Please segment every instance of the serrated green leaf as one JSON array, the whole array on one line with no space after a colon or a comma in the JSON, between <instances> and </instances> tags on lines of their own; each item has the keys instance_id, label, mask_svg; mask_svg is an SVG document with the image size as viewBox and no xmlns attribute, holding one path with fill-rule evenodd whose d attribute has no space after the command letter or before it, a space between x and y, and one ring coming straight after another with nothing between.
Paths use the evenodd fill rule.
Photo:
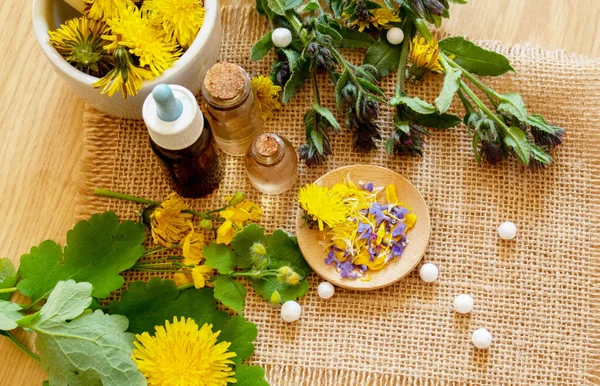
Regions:
<instances>
[{"instance_id":1,"label":"serrated green leaf","mask_svg":"<svg viewBox=\"0 0 600 386\"><path fill-rule=\"evenodd\" d=\"M17 285L18 290L36 302L47 297L57 283L62 280L72 279L78 282L90 282L93 286L93 296L97 298L107 298L111 292L121 287L124 281L119 273L132 267L145 251L143 244L145 240L145 229L141 223L127 221L120 223L116 214L112 212L106 212L102 214L95 214L88 220L77 223L74 228L67 233L67 244L64 249L64 262L62 248L51 240L45 241L37 247L33 247L29 253L22 256L18 274L23 278Z\"/></svg>"},{"instance_id":2,"label":"serrated green leaf","mask_svg":"<svg viewBox=\"0 0 600 386\"><path fill-rule=\"evenodd\" d=\"M342 91L348 81L349 74L347 69L344 69L344 70L339 78L336 83L335 89L335 93L336 107L338 111L342 111L344 103L342 97Z\"/></svg>"},{"instance_id":3,"label":"serrated green leaf","mask_svg":"<svg viewBox=\"0 0 600 386\"><path fill-rule=\"evenodd\" d=\"M439 42L440 48L449 55L454 55L453 61L471 73L482 76L498 76L510 71L514 71L507 58L498 53L484 49L465 39L459 36L455 36L443 40Z\"/></svg>"},{"instance_id":4,"label":"serrated green leaf","mask_svg":"<svg viewBox=\"0 0 600 386\"><path fill-rule=\"evenodd\" d=\"M2 258L0 261L0 289L5 289L14 287L16 283L17 279L17 275L13 265L10 259L6 258ZM0 294L0 300L7 300L11 297L11 293L4 294Z\"/></svg>"},{"instance_id":5,"label":"serrated green leaf","mask_svg":"<svg viewBox=\"0 0 600 386\"><path fill-rule=\"evenodd\" d=\"M356 48L369 48L376 42L371 36L366 33L347 27L343 27L339 32L343 39L338 43L338 47L341 48L355 49Z\"/></svg>"},{"instance_id":6,"label":"serrated green leaf","mask_svg":"<svg viewBox=\"0 0 600 386\"><path fill-rule=\"evenodd\" d=\"M312 271L302 254L298 245L296 238L289 235L284 231L280 229L276 229L272 234L267 237L267 252L271 261L270 267L277 268L286 265L291 266L299 272L303 277L307 277Z\"/></svg>"},{"instance_id":7,"label":"serrated green leaf","mask_svg":"<svg viewBox=\"0 0 600 386\"><path fill-rule=\"evenodd\" d=\"M265 243L265 238L264 229L256 224L252 223L245 227L242 231L237 233L230 244L234 251L238 267L243 268L249 268L252 264L252 258L250 249L254 243Z\"/></svg>"},{"instance_id":8,"label":"serrated green leaf","mask_svg":"<svg viewBox=\"0 0 600 386\"><path fill-rule=\"evenodd\" d=\"M0 300L0 330L8 331L14 329L18 327L17 321L23 318L23 315L20 313L21 307L15 303L7 301Z\"/></svg>"},{"instance_id":9,"label":"serrated green leaf","mask_svg":"<svg viewBox=\"0 0 600 386\"><path fill-rule=\"evenodd\" d=\"M497 108L498 112L506 112L511 114L521 121L525 121L528 119L528 115L526 107L524 102L520 94L514 93L508 93L503 95Z\"/></svg>"},{"instance_id":10,"label":"serrated green leaf","mask_svg":"<svg viewBox=\"0 0 600 386\"><path fill-rule=\"evenodd\" d=\"M154 277L148 283L141 281L135 281L122 294L120 300L111 303L107 312L126 316L129 320L129 332L138 334L145 332L154 333L155 326L163 325L166 320L172 321L174 317L192 318L201 326L205 323L213 324L215 329L219 329L223 326L219 322L220 315L215 314L217 307L212 290L208 288L197 289L190 289L179 291L176 284L171 280L164 280L158 277Z\"/></svg>"},{"instance_id":11,"label":"serrated green leaf","mask_svg":"<svg viewBox=\"0 0 600 386\"><path fill-rule=\"evenodd\" d=\"M393 106L404 105L408 106L412 110L421 114L432 114L436 112L436 108L431 104L416 97L401 96L397 97L390 98L390 104Z\"/></svg>"},{"instance_id":12,"label":"serrated green leaf","mask_svg":"<svg viewBox=\"0 0 600 386\"><path fill-rule=\"evenodd\" d=\"M205 265L214 269L217 269L220 274L228 274L232 273L236 265L236 259L232 250L225 245L214 243L204 246L203 253L206 260Z\"/></svg>"},{"instance_id":13,"label":"serrated green leaf","mask_svg":"<svg viewBox=\"0 0 600 386\"><path fill-rule=\"evenodd\" d=\"M524 132L520 128L516 127L509 127L505 134L504 141L507 146L512 149L518 158L524 165L528 165L530 160L532 151L530 145Z\"/></svg>"},{"instance_id":14,"label":"serrated green leaf","mask_svg":"<svg viewBox=\"0 0 600 386\"><path fill-rule=\"evenodd\" d=\"M393 45L389 43L385 37L380 37L367 51L365 55L364 62L366 64L374 65L379 71L380 78L383 78L398 68L401 50L402 45Z\"/></svg>"},{"instance_id":15,"label":"serrated green leaf","mask_svg":"<svg viewBox=\"0 0 600 386\"><path fill-rule=\"evenodd\" d=\"M440 114L436 112L431 114L418 114L414 121L417 125L440 129L446 129L454 127L458 125L462 122L461 118L453 114L446 113Z\"/></svg>"},{"instance_id":16,"label":"serrated green leaf","mask_svg":"<svg viewBox=\"0 0 600 386\"><path fill-rule=\"evenodd\" d=\"M219 275L213 282L215 287L214 294L215 298L232 310L239 314L242 314L245 302L246 290L242 284L236 281L231 277L227 275Z\"/></svg>"},{"instance_id":17,"label":"serrated green leaf","mask_svg":"<svg viewBox=\"0 0 600 386\"><path fill-rule=\"evenodd\" d=\"M460 83L461 71L456 69L448 69L445 76L443 86L439 95L436 99L435 102L439 113L443 114L450 108L453 98L459 87Z\"/></svg>"},{"instance_id":18,"label":"serrated green leaf","mask_svg":"<svg viewBox=\"0 0 600 386\"><path fill-rule=\"evenodd\" d=\"M296 65L292 69L292 73L289 79L285 85L283 93L282 102L285 103L289 102L296 92L299 89L303 86L309 74L309 64L304 58L300 58L296 61Z\"/></svg>"},{"instance_id":19,"label":"serrated green leaf","mask_svg":"<svg viewBox=\"0 0 600 386\"><path fill-rule=\"evenodd\" d=\"M300 281L297 285L293 286L285 283L281 283L274 279L273 280L259 279L251 282L256 293L269 302L272 294L276 289L279 293L281 298L281 302L285 302L291 300L296 300L306 294L309 288L309 283L305 280Z\"/></svg>"},{"instance_id":20,"label":"serrated green leaf","mask_svg":"<svg viewBox=\"0 0 600 386\"><path fill-rule=\"evenodd\" d=\"M125 332L128 322L126 317L118 315L104 315L101 310L83 312L82 306L91 302L92 286L88 283L78 283L71 280L64 282L58 282L48 298L47 302L39 312L40 317L29 326L37 333L36 347L40 353L42 368L49 372L49 383L53 385L85 386L101 384L107 386L134 385L146 385L146 380L132 360L133 335ZM82 314L72 319L77 310L82 310Z\"/></svg>"},{"instance_id":21,"label":"serrated green leaf","mask_svg":"<svg viewBox=\"0 0 600 386\"><path fill-rule=\"evenodd\" d=\"M244 364L242 365L236 366L234 378L238 381L234 384L237 386L269 386L267 382L264 379L265 373L264 369L258 366L251 366Z\"/></svg>"},{"instance_id":22,"label":"serrated green leaf","mask_svg":"<svg viewBox=\"0 0 600 386\"><path fill-rule=\"evenodd\" d=\"M319 153L322 154L324 153L323 144L323 136L320 131L315 130L311 130L310 132L310 136L314 145Z\"/></svg>"},{"instance_id":23,"label":"serrated green leaf","mask_svg":"<svg viewBox=\"0 0 600 386\"><path fill-rule=\"evenodd\" d=\"M282 16L284 16L286 11L286 4L285 0L267 0L267 4L269 9L276 14Z\"/></svg>"},{"instance_id":24,"label":"serrated green leaf","mask_svg":"<svg viewBox=\"0 0 600 386\"><path fill-rule=\"evenodd\" d=\"M327 120L327 121L331 126L334 130L339 131L341 128L339 124L330 110L325 107L321 106L316 103L313 103L312 107L315 112L320 116Z\"/></svg>"},{"instance_id":25,"label":"serrated green leaf","mask_svg":"<svg viewBox=\"0 0 600 386\"><path fill-rule=\"evenodd\" d=\"M261 59L266 56L273 46L272 37L272 31L270 31L266 34L259 40L254 44L251 50L251 61L257 61Z\"/></svg>"},{"instance_id":26,"label":"serrated green leaf","mask_svg":"<svg viewBox=\"0 0 600 386\"><path fill-rule=\"evenodd\" d=\"M222 327L220 335L218 337L218 342L225 341L232 343L227 350L236 353L236 356L230 359L238 365L253 355L254 351L254 345L253 343L258 334L258 330L255 324L246 321L246 319L242 316L236 316L228 320L226 324Z\"/></svg>"}]
</instances>

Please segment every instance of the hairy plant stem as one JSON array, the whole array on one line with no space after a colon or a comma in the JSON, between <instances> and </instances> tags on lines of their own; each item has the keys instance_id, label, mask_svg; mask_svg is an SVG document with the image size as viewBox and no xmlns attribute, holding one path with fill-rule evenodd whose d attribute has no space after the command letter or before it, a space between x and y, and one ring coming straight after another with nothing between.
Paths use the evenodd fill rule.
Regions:
<instances>
[{"instance_id":1,"label":"hairy plant stem","mask_svg":"<svg viewBox=\"0 0 600 386\"><path fill-rule=\"evenodd\" d=\"M166 247L162 247L158 246L148 250L143 254L143 256L147 256L165 251L174 249L182 247L182 245L181 244L177 244L172 246ZM162 258L160 259L164 259L166 258Z\"/></svg>"},{"instance_id":2,"label":"hairy plant stem","mask_svg":"<svg viewBox=\"0 0 600 386\"><path fill-rule=\"evenodd\" d=\"M397 79L396 81L395 96L400 97L403 93L406 70L405 70L410 49L410 43L412 32L412 25L410 21L407 21L402 28L404 35L398 67Z\"/></svg>"},{"instance_id":3,"label":"hairy plant stem","mask_svg":"<svg viewBox=\"0 0 600 386\"><path fill-rule=\"evenodd\" d=\"M462 75L466 78L478 88L484 92L492 104L496 107L497 101L493 98L500 99L500 100L505 98L503 96L487 86L476 77L442 52L440 52L440 56L442 60L442 63L461 71Z\"/></svg>"},{"instance_id":4,"label":"hairy plant stem","mask_svg":"<svg viewBox=\"0 0 600 386\"><path fill-rule=\"evenodd\" d=\"M93 192L94 195L108 197L121 199L143 204L148 205L160 205L160 202L153 201L138 197L121 193L115 192L105 189L95 189Z\"/></svg>"},{"instance_id":5,"label":"hairy plant stem","mask_svg":"<svg viewBox=\"0 0 600 386\"><path fill-rule=\"evenodd\" d=\"M4 335L10 340L27 355L35 361L39 363L41 362L40 357L36 354L34 353L22 343L13 335L8 331L2 331L2 335Z\"/></svg>"},{"instance_id":6,"label":"hairy plant stem","mask_svg":"<svg viewBox=\"0 0 600 386\"><path fill-rule=\"evenodd\" d=\"M464 81L460 80L460 89L465 92L478 108L482 111L500 127L507 133L509 132L509 129L503 121L487 107L475 93L468 87Z\"/></svg>"},{"instance_id":7,"label":"hairy plant stem","mask_svg":"<svg viewBox=\"0 0 600 386\"><path fill-rule=\"evenodd\" d=\"M0 294L10 293L15 292L17 291L17 287L12 287L10 288L0 289Z\"/></svg>"}]
</instances>

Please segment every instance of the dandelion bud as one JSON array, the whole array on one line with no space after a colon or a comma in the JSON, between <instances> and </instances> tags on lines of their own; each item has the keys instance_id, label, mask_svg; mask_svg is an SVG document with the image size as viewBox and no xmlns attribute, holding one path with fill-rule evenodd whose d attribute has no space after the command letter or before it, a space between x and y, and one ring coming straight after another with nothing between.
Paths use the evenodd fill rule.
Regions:
<instances>
[{"instance_id":1,"label":"dandelion bud","mask_svg":"<svg viewBox=\"0 0 600 386\"><path fill-rule=\"evenodd\" d=\"M235 194L231 199L228 204L231 206L233 206L242 203L246 198L245 194L246 193L239 191L235 193Z\"/></svg>"},{"instance_id":2,"label":"dandelion bud","mask_svg":"<svg viewBox=\"0 0 600 386\"><path fill-rule=\"evenodd\" d=\"M272 293L270 300L272 304L276 304L277 305L281 303L281 297L280 293L276 290Z\"/></svg>"},{"instance_id":3,"label":"dandelion bud","mask_svg":"<svg viewBox=\"0 0 600 386\"><path fill-rule=\"evenodd\" d=\"M200 222L200 228L208 231L213 229L213 223L211 220L205 219Z\"/></svg>"}]
</instances>

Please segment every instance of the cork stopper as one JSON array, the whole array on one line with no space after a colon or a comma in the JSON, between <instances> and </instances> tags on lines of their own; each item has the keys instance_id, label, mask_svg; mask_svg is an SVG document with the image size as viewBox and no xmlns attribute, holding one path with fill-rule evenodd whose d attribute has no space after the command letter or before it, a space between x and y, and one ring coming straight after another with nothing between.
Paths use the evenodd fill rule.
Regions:
<instances>
[{"instance_id":1,"label":"cork stopper","mask_svg":"<svg viewBox=\"0 0 600 386\"><path fill-rule=\"evenodd\" d=\"M204 81L205 89L210 93L212 97L227 100L233 99L242 93L245 79L243 70L239 66L225 62L220 62L211 67L207 72Z\"/></svg>"},{"instance_id":2,"label":"cork stopper","mask_svg":"<svg viewBox=\"0 0 600 386\"><path fill-rule=\"evenodd\" d=\"M275 155L279 150L279 143L275 137L269 134L265 134L258 137L255 145L256 149L259 154L267 157L271 157Z\"/></svg>"}]
</instances>

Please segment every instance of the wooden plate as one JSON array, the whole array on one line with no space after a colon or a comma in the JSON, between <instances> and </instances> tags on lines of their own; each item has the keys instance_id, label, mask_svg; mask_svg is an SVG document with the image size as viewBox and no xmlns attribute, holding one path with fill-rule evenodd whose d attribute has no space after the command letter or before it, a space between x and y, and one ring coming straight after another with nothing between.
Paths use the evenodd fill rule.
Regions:
<instances>
[{"instance_id":1,"label":"wooden plate","mask_svg":"<svg viewBox=\"0 0 600 386\"><path fill-rule=\"evenodd\" d=\"M319 242L325 240L324 235L316 229L310 229L302 218L303 210L298 207L296 226L296 232L299 245L304 257L313 270L326 280L339 287L356 290L375 290L393 284L409 273L417 266L425 252L430 238L430 219L428 207L420 193L408 180L397 173L386 168L369 165L355 165L336 169L322 176L316 181L319 185L331 187L337 183L342 182L344 177L349 174L351 180L356 183L360 181L367 183L372 182L377 186L386 186L392 183L396 185L398 199L407 203L417 217L416 225L407 233L408 244L402 256L398 259L389 263L380 271L367 271L371 276L371 280L366 282L359 279L341 278L334 265L327 265L324 261L328 253Z\"/></svg>"}]
</instances>

